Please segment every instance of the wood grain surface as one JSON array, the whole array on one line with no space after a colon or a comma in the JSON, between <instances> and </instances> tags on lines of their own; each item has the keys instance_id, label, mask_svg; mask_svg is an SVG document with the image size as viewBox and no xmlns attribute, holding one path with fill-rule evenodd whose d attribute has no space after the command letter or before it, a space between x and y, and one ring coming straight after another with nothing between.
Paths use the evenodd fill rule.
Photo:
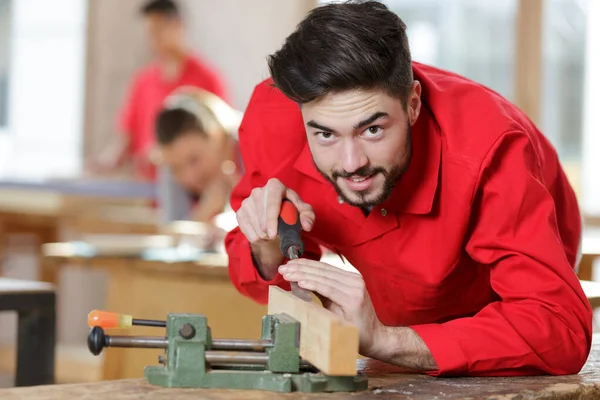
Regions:
<instances>
[{"instance_id":1,"label":"wood grain surface","mask_svg":"<svg viewBox=\"0 0 600 400\"><path fill-rule=\"evenodd\" d=\"M370 377L369 390L356 393L309 394L299 393L290 393L286 394L261 391L197 389L171 389L151 386L141 379L110 381L85 384L61 385L6 389L0 390L0 398L4 400L23 400L78 399L82 400L101 399L128 400L140 399L161 400L224 400L240 398L251 400L328 398L335 399L379 399L430 400L555 400L600 399L600 336L596 335L590 356L583 370L578 375L564 376L544 376L505 378L434 378L418 374L406 374L398 368L369 359L358 359L358 370Z\"/></svg>"}]
</instances>

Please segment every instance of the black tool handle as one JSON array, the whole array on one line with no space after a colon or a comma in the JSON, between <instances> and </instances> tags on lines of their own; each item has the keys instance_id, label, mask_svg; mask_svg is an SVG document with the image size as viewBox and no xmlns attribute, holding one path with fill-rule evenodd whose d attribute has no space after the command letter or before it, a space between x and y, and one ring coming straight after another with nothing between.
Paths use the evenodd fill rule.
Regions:
<instances>
[{"instance_id":1,"label":"black tool handle","mask_svg":"<svg viewBox=\"0 0 600 400\"><path fill-rule=\"evenodd\" d=\"M109 346L108 336L104 334L104 330L100 327L96 326L90 332L88 336L87 343L89 349L93 355L99 355L105 347Z\"/></svg>"},{"instance_id":2,"label":"black tool handle","mask_svg":"<svg viewBox=\"0 0 600 400\"><path fill-rule=\"evenodd\" d=\"M168 346L168 341L166 337L125 336L112 336L106 335L100 326L93 327L88 336L87 342L90 352L95 355L99 355L105 347L111 347L149 348L161 348L166 349Z\"/></svg>"},{"instance_id":3,"label":"black tool handle","mask_svg":"<svg viewBox=\"0 0 600 400\"><path fill-rule=\"evenodd\" d=\"M280 213L278 219L278 234L280 238L280 248L283 254L287 257L289 248L293 246L296 246L298 250L297 256L300 257L303 253L304 249L301 237L301 224L298 210L290 200L285 197L282 202Z\"/></svg>"}]
</instances>

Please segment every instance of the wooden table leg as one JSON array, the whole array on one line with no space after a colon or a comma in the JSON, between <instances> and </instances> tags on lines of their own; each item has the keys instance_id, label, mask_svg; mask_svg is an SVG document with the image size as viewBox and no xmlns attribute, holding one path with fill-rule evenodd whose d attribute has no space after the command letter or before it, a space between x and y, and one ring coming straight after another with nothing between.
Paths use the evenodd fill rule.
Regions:
<instances>
[{"instance_id":1,"label":"wooden table leg","mask_svg":"<svg viewBox=\"0 0 600 400\"><path fill-rule=\"evenodd\" d=\"M15 386L47 385L54 383L56 330L56 317L54 304L55 302L54 294L47 300L54 305L47 304L45 307L38 308L28 311L23 311L18 314L18 331L19 338L18 343L16 377Z\"/></svg>"},{"instance_id":2,"label":"wooden table leg","mask_svg":"<svg viewBox=\"0 0 600 400\"><path fill-rule=\"evenodd\" d=\"M4 223L0 218L0 276L4 276L4 264L6 257L6 250L8 241L7 239L6 230L4 224Z\"/></svg>"},{"instance_id":3,"label":"wooden table leg","mask_svg":"<svg viewBox=\"0 0 600 400\"><path fill-rule=\"evenodd\" d=\"M18 314L18 335L16 369L15 386L45 385L54 383L55 377L56 315L56 297L54 292L34 293L19 293L15 295L5 295L0 302L0 310L15 310Z\"/></svg>"},{"instance_id":4,"label":"wooden table leg","mask_svg":"<svg viewBox=\"0 0 600 400\"><path fill-rule=\"evenodd\" d=\"M46 257L41 256L39 257L40 273L38 279L43 282L53 283L52 284L58 287L59 276L61 267L60 262Z\"/></svg>"}]
</instances>

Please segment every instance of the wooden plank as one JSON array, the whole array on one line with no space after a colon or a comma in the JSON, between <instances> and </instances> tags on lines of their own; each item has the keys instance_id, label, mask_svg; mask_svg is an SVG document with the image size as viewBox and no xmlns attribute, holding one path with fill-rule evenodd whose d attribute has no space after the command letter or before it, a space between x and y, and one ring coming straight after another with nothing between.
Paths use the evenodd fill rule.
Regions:
<instances>
[{"instance_id":1,"label":"wooden plank","mask_svg":"<svg viewBox=\"0 0 600 400\"><path fill-rule=\"evenodd\" d=\"M269 290L268 313L273 314L285 313L299 321L301 326L300 341L300 356L311 363L325 374L337 376L352 376L357 374L356 361L358 357L359 341L358 329L353 325L345 321L340 317L314 303L306 302L296 297L292 294L276 286L271 286Z\"/></svg>"}]
</instances>

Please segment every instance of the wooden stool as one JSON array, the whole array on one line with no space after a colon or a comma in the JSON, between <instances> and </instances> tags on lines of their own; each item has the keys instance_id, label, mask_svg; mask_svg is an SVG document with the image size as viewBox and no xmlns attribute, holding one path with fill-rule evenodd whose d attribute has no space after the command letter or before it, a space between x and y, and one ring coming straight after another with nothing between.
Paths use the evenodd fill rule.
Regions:
<instances>
[{"instance_id":1,"label":"wooden stool","mask_svg":"<svg viewBox=\"0 0 600 400\"><path fill-rule=\"evenodd\" d=\"M15 386L26 386L50 384L54 383L54 371L56 336L56 297L53 285L41 282L12 279L0 278L0 311L16 311L18 315L18 329L17 360L15 382Z\"/></svg>"}]
</instances>

